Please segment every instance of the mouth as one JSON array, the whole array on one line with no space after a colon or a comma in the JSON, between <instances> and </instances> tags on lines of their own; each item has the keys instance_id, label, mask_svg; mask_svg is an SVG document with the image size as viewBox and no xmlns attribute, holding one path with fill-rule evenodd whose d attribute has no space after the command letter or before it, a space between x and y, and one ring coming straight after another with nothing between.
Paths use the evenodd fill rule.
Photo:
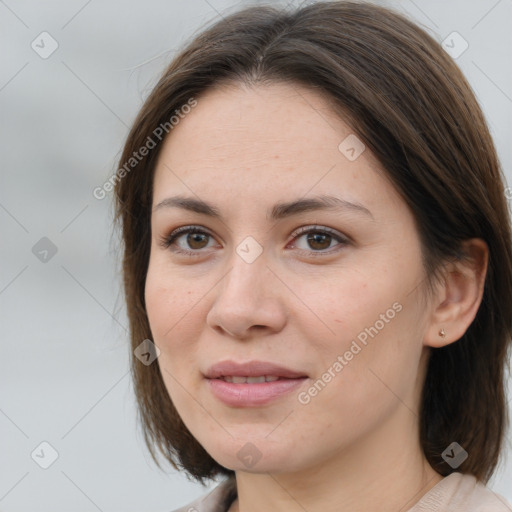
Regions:
<instances>
[{"instance_id":1,"label":"mouth","mask_svg":"<svg viewBox=\"0 0 512 512\"><path fill-rule=\"evenodd\" d=\"M246 376L242 376L224 376L220 377L220 379L230 383L239 384L247 384L245 383L251 384L269 382L274 382L278 380L284 380L287 378L273 375L257 376L251 376L253 377Z\"/></svg>"},{"instance_id":2,"label":"mouth","mask_svg":"<svg viewBox=\"0 0 512 512\"><path fill-rule=\"evenodd\" d=\"M230 360L226 360L214 364L204 373L205 377L210 379L225 378L233 378L238 377L246 379L257 378L261 380L263 378L270 381L281 379L293 379L309 376L304 372L285 367L275 363L256 360L240 363Z\"/></svg>"},{"instance_id":3,"label":"mouth","mask_svg":"<svg viewBox=\"0 0 512 512\"><path fill-rule=\"evenodd\" d=\"M308 375L302 372L280 366L273 363L258 361L251 361L247 363L238 363L231 361L224 361L214 365L204 374L212 394L224 404L234 407L251 407L262 406L287 395L299 387L308 379Z\"/></svg>"}]
</instances>

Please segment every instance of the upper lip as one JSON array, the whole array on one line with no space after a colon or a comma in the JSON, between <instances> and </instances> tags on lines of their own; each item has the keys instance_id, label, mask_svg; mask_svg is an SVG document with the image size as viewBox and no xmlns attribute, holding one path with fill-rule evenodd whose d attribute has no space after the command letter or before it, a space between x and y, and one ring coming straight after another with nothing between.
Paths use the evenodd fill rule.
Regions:
<instances>
[{"instance_id":1,"label":"upper lip","mask_svg":"<svg viewBox=\"0 0 512 512\"><path fill-rule=\"evenodd\" d=\"M244 376L248 377L267 376L265 375L287 378L291 378L308 377L304 372L297 371L269 362L255 360L243 363L239 363L229 360L216 363L210 367L205 374L205 377L212 379L228 376Z\"/></svg>"}]
</instances>

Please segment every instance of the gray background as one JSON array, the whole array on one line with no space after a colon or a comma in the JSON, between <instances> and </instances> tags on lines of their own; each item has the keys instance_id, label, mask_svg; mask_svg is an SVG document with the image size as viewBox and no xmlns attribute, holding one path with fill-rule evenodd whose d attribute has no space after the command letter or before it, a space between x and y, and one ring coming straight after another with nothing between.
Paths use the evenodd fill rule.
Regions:
<instances>
[{"instance_id":1,"label":"gray background","mask_svg":"<svg viewBox=\"0 0 512 512\"><path fill-rule=\"evenodd\" d=\"M129 125L166 63L191 35L209 20L247 3L230 0L147 0L143 2L80 0L37 2L33 0L0 0L0 81L1 165L0 214L2 261L0 268L0 319L3 333L0 363L0 511L170 511L207 491L173 471L164 474L151 462L137 427L132 388L128 371L127 322L120 293L119 258L111 231L111 195L100 202L91 194L114 170ZM511 69L512 55L512 0L434 1L406 0L381 3L395 6L423 25L440 41L457 30L470 46L457 60L482 104L510 184L511 180L512 90ZM512 464L508 442L507 461L489 485L512 502ZM45 440L58 452L58 459L46 470L33 461L49 462L50 450L38 447ZM51 39L38 35L45 31L59 44L57 50L45 59L30 46L34 40L40 52L51 50ZM47 247L46 236L58 252L32 253Z\"/></svg>"}]
</instances>

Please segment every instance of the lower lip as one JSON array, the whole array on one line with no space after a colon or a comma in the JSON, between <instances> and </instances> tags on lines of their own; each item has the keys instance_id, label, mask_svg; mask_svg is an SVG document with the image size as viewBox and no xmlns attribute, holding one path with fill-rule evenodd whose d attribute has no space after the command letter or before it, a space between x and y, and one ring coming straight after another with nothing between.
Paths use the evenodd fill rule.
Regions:
<instances>
[{"instance_id":1,"label":"lower lip","mask_svg":"<svg viewBox=\"0 0 512 512\"><path fill-rule=\"evenodd\" d=\"M221 379L207 379L213 394L224 403L231 406L247 407L264 405L294 390L303 384L307 377L302 378L290 379L284 379L270 382L254 383L242 383L238 384L227 382Z\"/></svg>"}]
</instances>

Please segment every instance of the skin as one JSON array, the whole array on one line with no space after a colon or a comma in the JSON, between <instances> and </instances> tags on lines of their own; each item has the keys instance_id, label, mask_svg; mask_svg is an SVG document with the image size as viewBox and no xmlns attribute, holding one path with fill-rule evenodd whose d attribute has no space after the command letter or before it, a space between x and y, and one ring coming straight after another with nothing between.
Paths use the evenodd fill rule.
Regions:
<instances>
[{"instance_id":1,"label":"skin","mask_svg":"<svg viewBox=\"0 0 512 512\"><path fill-rule=\"evenodd\" d=\"M198 99L198 105L175 127L165 141L155 171L153 207L172 195L184 195L215 204L224 220L174 207L153 208L151 225L152 243L146 286L146 305L154 341L161 351L158 361L169 394L188 429L216 461L236 472L238 496L229 511L330 511L407 510L443 478L428 465L418 440L419 400L430 349L457 341L471 323L481 302L488 250L481 240L468 241L474 264L446 266L446 278L431 297L426 297L420 243L413 215L368 149L352 162L337 147L352 132L320 94L302 87L288 84L246 86L233 84L209 90ZM262 407L228 407L212 394L202 373L213 363L228 359L242 362L257 359L279 363L310 376L300 388ZM275 203L327 193L363 205L371 212L315 210L271 222L265 216ZM358 334L371 326L397 302L401 308L307 405L299 402L297 393L308 390L349 347ZM194 240L184 234L166 249L158 242L176 228L195 224L211 235ZM304 225L320 232L327 227L348 238L346 244L328 236L316 245L295 231ZM264 250L251 264L237 254L236 247L250 235ZM250 469L236 454L248 441L255 445L262 458ZM173 247L196 252L194 256L173 252ZM438 336L441 328L447 333L445 338Z\"/></svg>"}]
</instances>

